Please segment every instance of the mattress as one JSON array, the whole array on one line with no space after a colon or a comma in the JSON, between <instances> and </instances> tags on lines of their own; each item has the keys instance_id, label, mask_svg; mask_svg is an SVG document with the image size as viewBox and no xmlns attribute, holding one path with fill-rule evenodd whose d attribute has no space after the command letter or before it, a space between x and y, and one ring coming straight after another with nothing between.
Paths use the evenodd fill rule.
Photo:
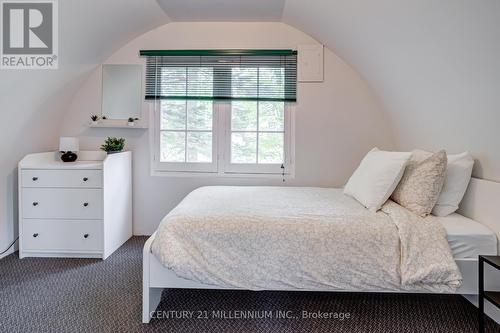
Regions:
<instances>
[{"instance_id":1,"label":"mattress","mask_svg":"<svg viewBox=\"0 0 500 333\"><path fill-rule=\"evenodd\" d=\"M497 255L497 239L495 233L480 223L456 213L454 213L445 217L439 217L437 218L444 227L447 233L447 238L454 258L477 258L478 255Z\"/></svg>"},{"instance_id":2,"label":"mattress","mask_svg":"<svg viewBox=\"0 0 500 333\"><path fill-rule=\"evenodd\" d=\"M354 199L343 194L341 189L295 187L212 186L195 189L162 220L152 245L152 251L162 264L182 278L220 287L255 290L305 289L310 290L392 290L399 291L454 292L461 284L461 276L448 244L443 226L435 219L423 219L389 200L378 213L370 212Z\"/></svg>"}]
</instances>

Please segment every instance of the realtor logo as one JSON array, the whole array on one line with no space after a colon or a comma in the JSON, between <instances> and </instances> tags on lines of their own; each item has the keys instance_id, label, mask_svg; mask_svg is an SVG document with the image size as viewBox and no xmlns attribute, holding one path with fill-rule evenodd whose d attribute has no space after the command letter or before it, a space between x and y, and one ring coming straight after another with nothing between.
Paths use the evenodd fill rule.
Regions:
<instances>
[{"instance_id":1,"label":"realtor logo","mask_svg":"<svg viewBox=\"0 0 500 333\"><path fill-rule=\"evenodd\" d=\"M1 69L58 69L58 49L57 0L4 0L0 2L1 12L0 17L2 22L0 64Z\"/></svg>"}]
</instances>

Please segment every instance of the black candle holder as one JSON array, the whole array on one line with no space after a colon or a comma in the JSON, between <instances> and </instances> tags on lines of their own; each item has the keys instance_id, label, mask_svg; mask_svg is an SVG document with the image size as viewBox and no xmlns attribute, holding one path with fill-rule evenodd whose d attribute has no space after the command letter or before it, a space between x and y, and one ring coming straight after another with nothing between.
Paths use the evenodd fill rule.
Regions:
<instances>
[{"instance_id":1,"label":"black candle holder","mask_svg":"<svg viewBox=\"0 0 500 333\"><path fill-rule=\"evenodd\" d=\"M77 154L71 151L65 151L67 152L62 152L61 159L64 162L73 162L77 160Z\"/></svg>"}]
</instances>

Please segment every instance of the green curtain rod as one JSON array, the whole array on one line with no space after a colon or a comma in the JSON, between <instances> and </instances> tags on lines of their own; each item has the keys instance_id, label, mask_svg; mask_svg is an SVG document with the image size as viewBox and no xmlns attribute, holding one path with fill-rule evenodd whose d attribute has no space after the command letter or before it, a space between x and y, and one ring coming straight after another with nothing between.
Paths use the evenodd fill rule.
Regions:
<instances>
[{"instance_id":1,"label":"green curtain rod","mask_svg":"<svg viewBox=\"0 0 500 333\"><path fill-rule=\"evenodd\" d=\"M297 50L285 49L220 49L218 50L140 50L140 56L288 56L297 54Z\"/></svg>"}]
</instances>

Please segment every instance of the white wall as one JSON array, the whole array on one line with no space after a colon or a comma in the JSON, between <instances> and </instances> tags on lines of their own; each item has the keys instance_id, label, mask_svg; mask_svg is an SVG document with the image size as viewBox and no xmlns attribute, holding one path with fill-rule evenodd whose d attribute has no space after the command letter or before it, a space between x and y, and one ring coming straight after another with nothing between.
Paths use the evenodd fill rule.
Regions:
<instances>
[{"instance_id":1,"label":"white wall","mask_svg":"<svg viewBox=\"0 0 500 333\"><path fill-rule=\"evenodd\" d=\"M283 18L285 22L306 32L325 43L361 73L380 98L392 122L395 134L395 140L399 149L411 149L416 147L433 150L444 148L451 152L469 150L477 159L473 175L478 177L500 181L500 132L498 128L500 119L500 0L471 1L467 0L380 0L376 1L354 0L307 0L287 0Z\"/></svg>"},{"instance_id":2,"label":"white wall","mask_svg":"<svg viewBox=\"0 0 500 333\"><path fill-rule=\"evenodd\" d=\"M339 186L343 185L366 151L377 145L383 148L392 148L392 138L390 126L377 100L358 74L329 50L325 48L325 81L321 83L299 83L296 113L296 178L286 183L290 185ZM195 188L204 185L227 184L281 184L280 180L219 178L211 177L202 178L194 177L179 178L150 176L149 139L148 131L137 129L116 129L88 128L86 124L90 114L100 112L100 71L98 67L83 85L76 95L68 110L60 131L61 135L80 136L82 149L97 149L106 136L121 136L127 139L126 148L134 151L134 234L149 234L153 232L164 215L171 209L188 193ZM229 48L296 48L298 44L317 42L305 34L283 23L170 23L147 33L133 40L110 57L105 63L143 63L138 57L139 49L206 49Z\"/></svg>"},{"instance_id":3,"label":"white wall","mask_svg":"<svg viewBox=\"0 0 500 333\"><path fill-rule=\"evenodd\" d=\"M90 73L91 69L108 57L119 46L140 34L168 21L155 0L107 0L105 6L101 0L59 0L59 70L0 70L0 109L2 116L0 123L0 253L17 237L17 163L24 155L29 153L56 149L61 121L68 105L81 84ZM2 257L13 252L14 247L5 253ZM139 9L143 15L137 15Z\"/></svg>"}]
</instances>

